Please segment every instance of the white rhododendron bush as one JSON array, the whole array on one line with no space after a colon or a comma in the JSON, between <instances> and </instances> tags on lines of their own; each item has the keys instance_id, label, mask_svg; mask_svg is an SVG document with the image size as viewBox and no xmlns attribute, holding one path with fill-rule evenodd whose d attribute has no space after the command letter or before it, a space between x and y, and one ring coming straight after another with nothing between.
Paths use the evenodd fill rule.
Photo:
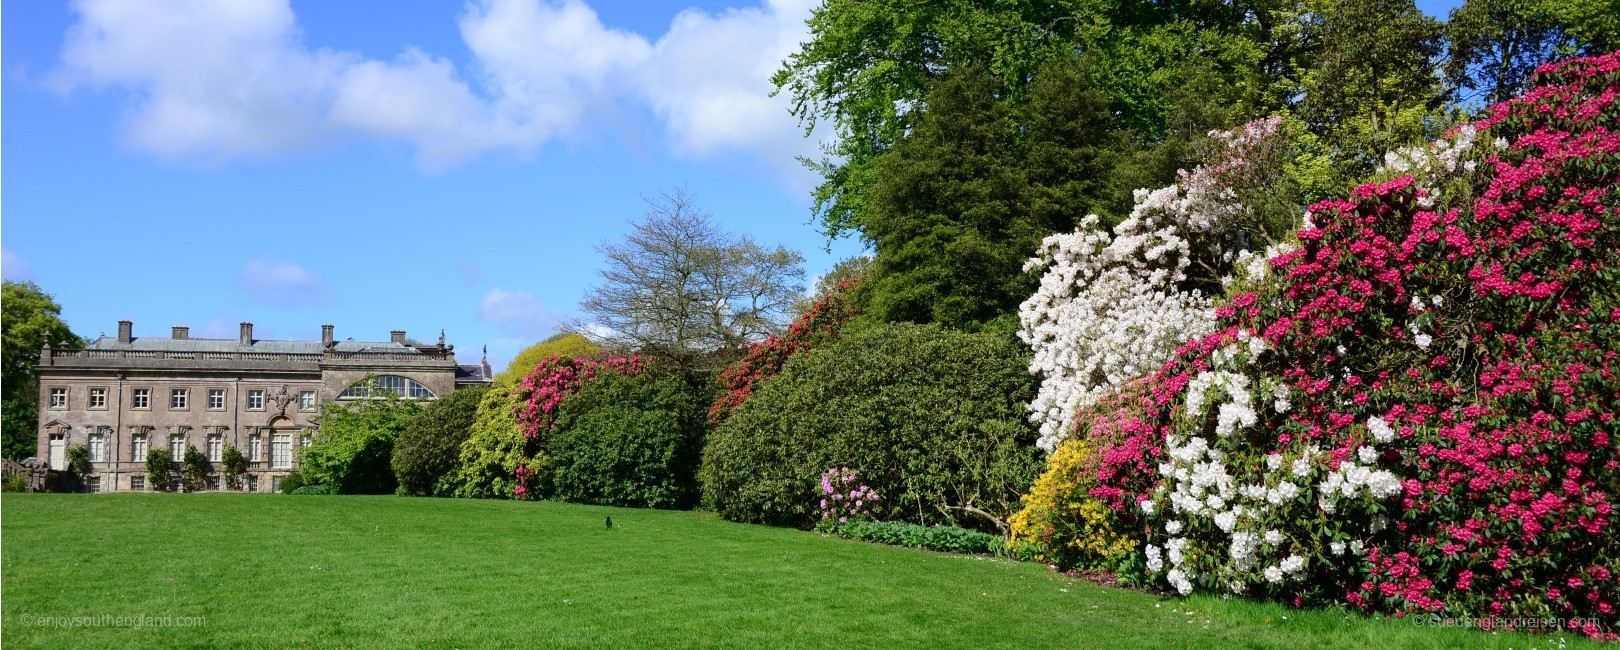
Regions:
<instances>
[{"instance_id":1,"label":"white rhododendron bush","mask_svg":"<svg viewBox=\"0 0 1620 650\"><path fill-rule=\"evenodd\" d=\"M1037 397L1030 405L1031 420L1040 426L1040 446L1049 452L1072 429L1074 413L1125 381L1157 370L1183 342L1213 330L1214 312L1210 298L1197 290L1184 290L1191 272L1209 275L1237 260L1257 274L1264 273L1263 257L1244 249L1252 239L1252 210L1238 201L1234 185L1271 177L1275 173L1260 168L1281 145L1281 119L1270 117L1231 131L1210 133L1218 147L1205 165L1179 173L1175 184L1155 190L1137 190L1133 212L1110 232L1102 228L1096 215L1087 216L1075 232L1048 236L1025 269L1044 271L1038 291L1020 306L1020 338L1034 350L1030 371L1044 378Z\"/></svg>"}]
</instances>

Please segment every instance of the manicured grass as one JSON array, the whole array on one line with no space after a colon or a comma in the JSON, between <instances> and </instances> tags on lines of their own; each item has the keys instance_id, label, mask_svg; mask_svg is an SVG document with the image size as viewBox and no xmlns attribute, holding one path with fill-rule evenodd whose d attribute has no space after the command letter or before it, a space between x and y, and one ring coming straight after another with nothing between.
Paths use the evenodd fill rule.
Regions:
<instances>
[{"instance_id":1,"label":"manicured grass","mask_svg":"<svg viewBox=\"0 0 1620 650\"><path fill-rule=\"evenodd\" d=\"M332 496L111 494L107 495L6 495L0 504L3 637L6 647L706 647L1163 647L1344 648L1560 647L1559 637L1504 635L1446 629L1219 598L1170 599L1063 578L1039 565L871 545L801 531L726 523L706 513L634 510L547 503ZM103 616L205 617L203 627L87 627L60 629L22 625L23 617Z\"/></svg>"}]
</instances>

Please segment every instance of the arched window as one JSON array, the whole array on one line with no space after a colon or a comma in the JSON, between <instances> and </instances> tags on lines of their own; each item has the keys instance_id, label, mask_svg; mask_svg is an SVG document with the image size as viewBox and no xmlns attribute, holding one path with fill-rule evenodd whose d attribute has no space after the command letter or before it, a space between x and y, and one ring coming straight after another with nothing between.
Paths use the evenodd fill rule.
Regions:
<instances>
[{"instance_id":1,"label":"arched window","mask_svg":"<svg viewBox=\"0 0 1620 650\"><path fill-rule=\"evenodd\" d=\"M393 375L382 375L371 378L375 383L362 380L351 385L339 395L340 399L368 398L374 396L373 389L390 391L401 397L410 399L427 398L436 398L435 394L430 390L414 380L405 377Z\"/></svg>"}]
</instances>

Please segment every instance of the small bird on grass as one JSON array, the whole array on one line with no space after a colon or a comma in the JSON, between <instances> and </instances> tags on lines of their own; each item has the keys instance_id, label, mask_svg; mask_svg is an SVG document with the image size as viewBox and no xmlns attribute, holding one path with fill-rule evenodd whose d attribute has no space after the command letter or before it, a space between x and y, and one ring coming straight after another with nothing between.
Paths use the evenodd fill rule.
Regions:
<instances>
[{"instance_id":1,"label":"small bird on grass","mask_svg":"<svg viewBox=\"0 0 1620 650\"><path fill-rule=\"evenodd\" d=\"M613 526L613 521L610 516L605 518L605 524L606 528L611 529Z\"/></svg>"}]
</instances>

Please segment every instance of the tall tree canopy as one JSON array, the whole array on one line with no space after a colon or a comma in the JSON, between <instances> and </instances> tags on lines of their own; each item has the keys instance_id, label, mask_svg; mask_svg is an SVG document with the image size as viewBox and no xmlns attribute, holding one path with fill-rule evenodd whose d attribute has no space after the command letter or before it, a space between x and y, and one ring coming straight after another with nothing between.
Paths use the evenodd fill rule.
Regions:
<instances>
[{"instance_id":1,"label":"tall tree canopy","mask_svg":"<svg viewBox=\"0 0 1620 650\"><path fill-rule=\"evenodd\" d=\"M983 70L966 68L948 73L927 96L929 109L916 116L910 135L873 160L874 181L867 191L868 213L860 232L878 254L856 296L867 318L883 322L937 323L970 330L1012 311L1034 286L1020 267L1046 234L1071 229L1089 209L1129 201L1129 192L1112 183L1113 172L1128 165L1108 128L1110 115L1107 97L1091 88L1077 59L1054 59L1041 70L1026 102L1016 106L996 100L1005 87Z\"/></svg>"},{"instance_id":2,"label":"tall tree canopy","mask_svg":"<svg viewBox=\"0 0 1620 650\"><path fill-rule=\"evenodd\" d=\"M1055 2L955 0L921 3L904 0L829 0L813 12L809 24L812 38L785 61L773 79L780 92L788 92L794 112L808 124L830 122L839 139L826 160L811 162L825 177L813 196L825 232L832 237L862 228L873 210L868 204L868 190L879 178L872 161L906 137L936 83L950 71L965 68L981 69L1003 85L997 101L1022 102L1038 70L1049 60L1093 53L1099 64L1095 79L1107 90L1118 128L1128 128L1149 140L1163 136L1165 114L1172 100L1165 91L1183 81L1181 63L1196 60L1228 81L1220 86L1229 91L1211 99L1234 103L1246 103L1256 88L1242 82L1266 57L1265 49L1253 38L1239 33L1252 10L1207 2L1138 3L1115 0L1059 0Z\"/></svg>"},{"instance_id":3,"label":"tall tree canopy","mask_svg":"<svg viewBox=\"0 0 1620 650\"><path fill-rule=\"evenodd\" d=\"M1561 57L1601 53L1620 46L1620 7L1611 0L1469 0L1451 12L1446 28L1450 52L1445 68L1447 79L1459 101L1481 100L1487 104L1503 101L1524 91L1531 74L1539 65Z\"/></svg>"},{"instance_id":4,"label":"tall tree canopy","mask_svg":"<svg viewBox=\"0 0 1620 650\"><path fill-rule=\"evenodd\" d=\"M33 282L4 281L0 304L0 325L4 333L0 337L0 363L3 367L0 388L3 393L3 402L0 406L0 419L3 423L3 455L7 458L23 458L35 454L38 419L37 407L39 392L37 365L41 349L48 337L53 345L72 347L84 345L82 339L74 334L60 317L61 306Z\"/></svg>"}]
</instances>

